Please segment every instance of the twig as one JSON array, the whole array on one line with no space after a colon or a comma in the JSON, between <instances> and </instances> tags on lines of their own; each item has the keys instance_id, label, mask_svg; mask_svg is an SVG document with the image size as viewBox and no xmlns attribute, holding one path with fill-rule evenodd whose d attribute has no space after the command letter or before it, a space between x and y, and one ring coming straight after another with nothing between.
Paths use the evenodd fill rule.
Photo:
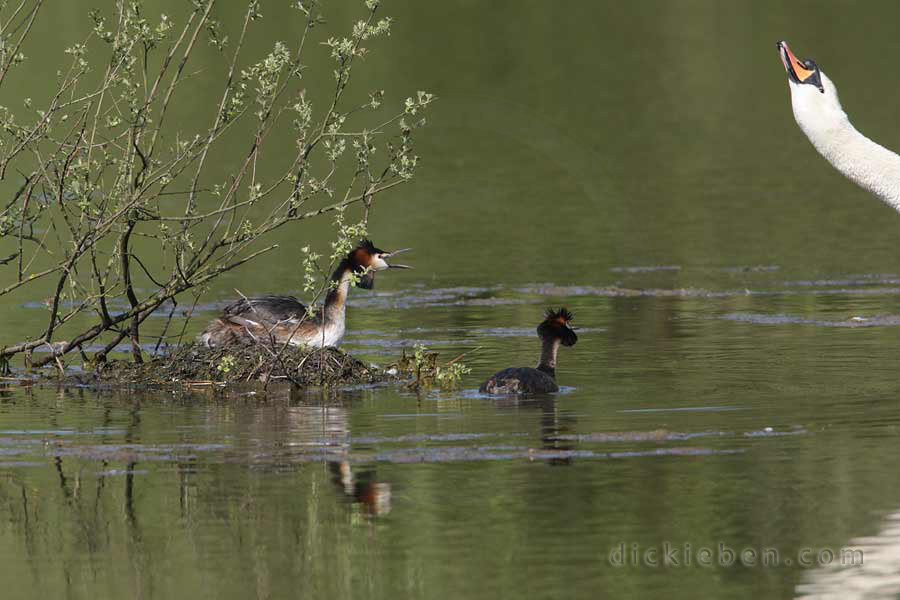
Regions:
<instances>
[{"instance_id":1,"label":"twig","mask_svg":"<svg viewBox=\"0 0 900 600\"><path fill-rule=\"evenodd\" d=\"M453 364L465 356L470 353L473 353L483 348L480 346L464 352L446 363L444 364L449 365Z\"/></svg>"},{"instance_id":2,"label":"twig","mask_svg":"<svg viewBox=\"0 0 900 600\"><path fill-rule=\"evenodd\" d=\"M171 296L170 300L172 304L172 307L168 315L162 331L154 347L153 354L157 355L160 346L165 337L173 317L175 311L176 311L178 304L175 298Z\"/></svg>"}]
</instances>

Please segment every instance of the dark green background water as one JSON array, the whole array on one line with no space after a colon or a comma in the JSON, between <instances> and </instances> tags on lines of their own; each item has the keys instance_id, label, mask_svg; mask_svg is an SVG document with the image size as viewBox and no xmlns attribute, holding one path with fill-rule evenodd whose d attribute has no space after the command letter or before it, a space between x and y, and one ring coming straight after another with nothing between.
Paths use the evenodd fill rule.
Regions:
<instances>
[{"instance_id":1,"label":"dark green background water","mask_svg":"<svg viewBox=\"0 0 900 600\"><path fill-rule=\"evenodd\" d=\"M900 148L897 4L888 2L426 2L384 2L396 28L364 63L359 88L383 87L394 103L422 88L440 96L418 149L423 163L414 183L382 197L371 224L372 237L382 247L412 246L413 271L385 273L374 292L353 291L346 348L381 363L419 340L448 358L476 346L462 392L416 395L389 388L221 400L209 394L134 394L10 386L0 391L0 574L5 598L564 597L791 597L824 575L795 563L801 549L861 547L858 537L876 535L900 505L897 359L900 316L900 216L842 178L817 155L792 121L785 78L773 44L786 37L799 55L813 57L837 84L845 108L859 129L890 147ZM582 328L577 346L562 350L558 372L564 392L550 400L525 402L482 398L473 390L498 368L535 362L538 347L532 330L548 304L570 306ZM246 293L297 291L299 246L325 248L332 232L320 222L279 232L279 254L225 276L209 293L193 335L236 286ZM19 72L3 103L46 92L62 49L80 37L88 24L82 3L55 1L39 22L28 69ZM778 549L779 566L610 566L609 555L617 547L661 548L665 542L679 548ZM1 342L15 342L39 328L46 316L37 287L5 302L0 313ZM287 10L263 1L264 21L251 46L257 57L298 31ZM180 100L179 117L189 128L215 99L201 90ZM356 1L327 8L335 25L358 14ZM353 470L361 493L340 483L340 463ZM241 7L229 4L219 16L233 28ZM196 68L214 64L214 50L203 48ZM370 507L365 489L380 491L379 512ZM885 552L884 571L900 571Z\"/></svg>"}]
</instances>

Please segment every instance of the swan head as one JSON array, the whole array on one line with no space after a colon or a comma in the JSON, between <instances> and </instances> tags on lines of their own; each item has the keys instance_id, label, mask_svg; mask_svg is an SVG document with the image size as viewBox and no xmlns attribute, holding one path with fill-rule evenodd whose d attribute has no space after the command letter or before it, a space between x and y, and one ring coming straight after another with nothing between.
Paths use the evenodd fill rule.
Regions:
<instances>
[{"instance_id":1,"label":"swan head","mask_svg":"<svg viewBox=\"0 0 900 600\"><path fill-rule=\"evenodd\" d=\"M797 122L808 134L826 129L836 123L845 121L847 117L841 106L835 86L812 59L798 60L785 41L779 41L777 47L787 75L794 115Z\"/></svg>"}]
</instances>

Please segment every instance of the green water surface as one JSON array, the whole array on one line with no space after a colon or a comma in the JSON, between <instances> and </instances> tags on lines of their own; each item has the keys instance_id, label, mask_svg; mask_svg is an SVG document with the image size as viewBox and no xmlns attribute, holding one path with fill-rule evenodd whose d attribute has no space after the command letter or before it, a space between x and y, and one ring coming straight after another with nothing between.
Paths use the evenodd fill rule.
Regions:
<instances>
[{"instance_id":1,"label":"green water surface","mask_svg":"<svg viewBox=\"0 0 900 600\"><path fill-rule=\"evenodd\" d=\"M383 364L420 341L448 358L473 349L461 391L416 394L396 387L222 396L209 391L141 392L5 385L0 388L0 580L5 598L559 598L563 597L790 598L842 580L816 562L822 549L862 548L900 507L900 386L897 382L900 312L900 215L845 180L817 155L794 123L775 42L786 37L799 55L812 57L837 84L845 108L858 128L889 147L900 148L896 107L899 5L893 2L547 1L384 1L396 27L367 58L354 85L383 88L394 103L422 88L439 96L417 149L423 160L415 181L380 198L369 230L384 248L408 247L415 270L380 274L375 291L352 291L346 350ZM534 364L539 347L534 330L548 304L574 310L580 341L559 354L560 395L529 401L481 397L475 391L483 379L502 367ZM300 245L326 250L333 233L324 220L277 232L278 252L215 282L188 331L193 336L233 292L298 292ZM48 93L61 52L90 27L83 3L52 0L36 27L27 70L17 71L3 104ZM0 304L0 343L15 343L43 328L45 290L35 285ZM298 35L297 15L275 1L262 3L263 26L251 41L251 55L263 56L275 40ZM177 118L186 126L207 112L219 93L211 87L180 99ZM779 564L728 564L721 549L777 552ZM360 2L326 3L334 27L357 15ZM646 550L677 547L676 564L650 566ZM215 49L203 47L197 58L198 79L216 63ZM235 27L242 8L229 2L219 10L226 27ZM711 566L700 565L700 550L711 549ZM146 3L178 13L181 3ZM883 572L900 572L888 559Z\"/></svg>"}]
</instances>

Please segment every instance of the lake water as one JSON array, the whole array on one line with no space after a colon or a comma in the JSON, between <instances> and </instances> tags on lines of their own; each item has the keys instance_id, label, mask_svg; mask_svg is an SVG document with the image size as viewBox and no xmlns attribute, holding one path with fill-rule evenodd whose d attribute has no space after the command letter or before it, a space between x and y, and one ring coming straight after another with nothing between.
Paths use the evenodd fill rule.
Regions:
<instances>
[{"instance_id":1,"label":"lake water","mask_svg":"<svg viewBox=\"0 0 900 600\"><path fill-rule=\"evenodd\" d=\"M419 341L448 359L465 352L470 371L458 392L413 393L396 387L223 396L213 391L139 392L26 386L12 381L0 388L0 574L5 598L396 598L598 597L775 598L833 593L840 598L897 596L900 414L897 360L900 343L900 216L842 178L816 154L794 123L775 42L786 37L800 57L813 57L838 86L845 109L860 129L890 147L900 148L900 126L892 99L900 85L889 60L900 51L893 27L900 15L897 3L871 2L863 12L850 3L777 2L385 2L397 25L364 65L361 87L382 86L395 103L421 88L440 96L418 148L424 162L414 182L380 198L369 230L377 246L414 248L407 261L416 270L380 274L375 291L352 290L346 350L369 361L387 363ZM579 344L559 351L559 394L538 400L491 399L477 394L478 383L501 367L533 365L540 349L534 331L545 307L565 305L575 312ZM325 249L333 231L320 221L277 232L278 253L223 277L204 297L191 335L235 292L298 292L300 245ZM28 54L43 69L87 29L87 16L72 3L50 3ZM44 323L44 290L35 287L5 301L0 312L0 344L19 341ZM265 34L253 39L259 54L297 31L288 11L263 2ZM17 94L39 96L47 84L31 72L18 73ZM846 550L864 552L865 569L838 569ZM182 119L201 113L211 94L184 100ZM334 24L356 15L354 2L330 7ZM221 12L226 25L236 19L237 7Z\"/></svg>"}]
</instances>

